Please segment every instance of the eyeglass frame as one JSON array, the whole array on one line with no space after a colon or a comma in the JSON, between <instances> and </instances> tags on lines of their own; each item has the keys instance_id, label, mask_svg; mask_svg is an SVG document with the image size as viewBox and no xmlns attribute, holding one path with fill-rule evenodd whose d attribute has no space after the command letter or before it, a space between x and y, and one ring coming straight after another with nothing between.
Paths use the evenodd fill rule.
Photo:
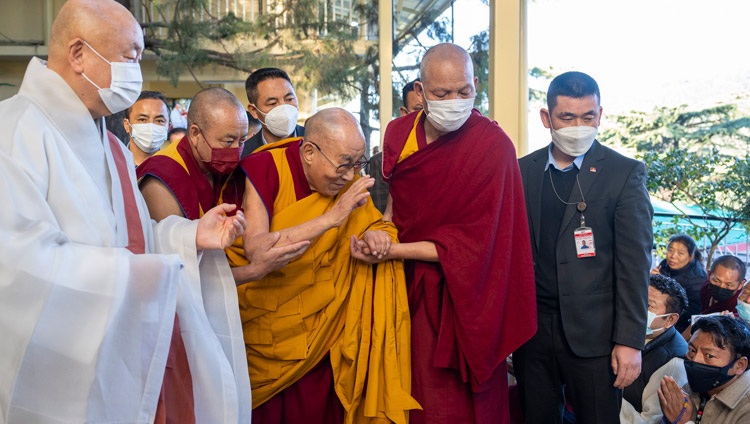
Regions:
<instances>
[{"instance_id":1,"label":"eyeglass frame","mask_svg":"<svg viewBox=\"0 0 750 424\"><path fill-rule=\"evenodd\" d=\"M337 174L341 176L346 175L351 169L356 174L370 163L370 159L363 155L364 160L360 160L351 164L344 164L338 165L323 151L319 145L312 141L306 140L307 142L311 144L328 160L330 164L334 166ZM341 168L346 169L341 173Z\"/></svg>"}]
</instances>

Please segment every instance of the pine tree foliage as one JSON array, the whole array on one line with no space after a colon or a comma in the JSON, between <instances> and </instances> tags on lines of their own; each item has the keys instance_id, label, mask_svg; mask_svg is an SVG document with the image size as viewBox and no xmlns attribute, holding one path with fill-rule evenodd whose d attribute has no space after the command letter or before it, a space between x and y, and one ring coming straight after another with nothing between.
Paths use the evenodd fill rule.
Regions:
<instances>
[{"instance_id":1,"label":"pine tree foliage","mask_svg":"<svg viewBox=\"0 0 750 424\"><path fill-rule=\"evenodd\" d=\"M750 206L747 195L750 190L750 159L747 152L750 141L750 119L741 116L735 104L722 104L699 110L688 110L687 106L656 108L650 113L636 111L615 117L615 127L602 132L600 138L603 142L635 149L647 168L647 187L651 194L672 204L681 213L674 217L670 226L656 226L655 233L656 245L664 245L667 238L676 232L687 232L698 240L706 240L709 245L707 258L709 264L717 247L735 226L746 225L750 219ZM680 228L680 223L688 223L687 227Z\"/></svg>"},{"instance_id":2,"label":"pine tree foliage","mask_svg":"<svg viewBox=\"0 0 750 424\"><path fill-rule=\"evenodd\" d=\"M217 66L222 66L248 73L261 67L272 66L284 69L294 77L297 85L317 88L322 95L331 94L350 99L357 91L356 76L363 59L354 52L358 34L349 21L334 18L331 3L314 0L271 0L266 8L252 20L240 19L235 10L219 11L215 3L209 0L141 0L142 6L133 11L144 29L146 48L158 55L157 72L177 84L180 76L187 72L197 79L198 71Z\"/></svg>"}]
</instances>

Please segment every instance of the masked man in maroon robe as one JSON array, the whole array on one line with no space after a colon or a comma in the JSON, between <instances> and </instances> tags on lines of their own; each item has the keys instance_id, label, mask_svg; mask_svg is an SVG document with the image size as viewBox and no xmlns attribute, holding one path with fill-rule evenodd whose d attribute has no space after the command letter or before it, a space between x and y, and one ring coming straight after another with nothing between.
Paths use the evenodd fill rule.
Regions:
<instances>
[{"instance_id":1,"label":"masked man in maroon robe","mask_svg":"<svg viewBox=\"0 0 750 424\"><path fill-rule=\"evenodd\" d=\"M393 244L388 252L373 252L364 241L352 241L352 254L356 257L406 258L405 266L412 319L412 394L424 410L411 412L411 423L509 422L508 407L506 357L534 334L536 326L535 293L529 236L522 185L513 144L500 127L473 108L476 86L471 59L465 50L453 44L441 44L428 50L421 64L421 82L415 83L415 92L424 99L424 111L399 118L390 123L385 134L383 160L383 176L392 186L385 219L392 218L399 230L400 244Z\"/></svg>"}]
</instances>

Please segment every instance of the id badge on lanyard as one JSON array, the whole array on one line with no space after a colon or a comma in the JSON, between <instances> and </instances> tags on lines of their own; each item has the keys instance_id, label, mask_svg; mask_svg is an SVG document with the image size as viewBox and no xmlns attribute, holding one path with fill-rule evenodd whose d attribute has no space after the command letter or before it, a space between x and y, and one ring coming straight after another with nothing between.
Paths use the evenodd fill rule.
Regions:
<instances>
[{"instance_id":1,"label":"id badge on lanyard","mask_svg":"<svg viewBox=\"0 0 750 424\"><path fill-rule=\"evenodd\" d=\"M578 209L581 214L581 226L574 231L574 239L577 255L578 258L595 257L596 251L593 232L592 228L586 226L582 208L585 209L585 202L583 205L579 204Z\"/></svg>"}]
</instances>

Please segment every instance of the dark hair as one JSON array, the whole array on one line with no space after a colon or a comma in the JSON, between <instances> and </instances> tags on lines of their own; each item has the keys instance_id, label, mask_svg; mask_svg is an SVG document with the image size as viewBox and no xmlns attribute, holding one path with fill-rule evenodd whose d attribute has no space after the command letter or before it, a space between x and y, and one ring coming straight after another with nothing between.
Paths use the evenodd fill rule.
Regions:
<instances>
[{"instance_id":1,"label":"dark hair","mask_svg":"<svg viewBox=\"0 0 750 424\"><path fill-rule=\"evenodd\" d=\"M730 270L738 271L740 275L740 281L744 280L746 275L746 265L740 259L735 256L731 255L723 255L713 261L710 268L710 272L714 273L716 267L720 265Z\"/></svg>"},{"instance_id":2,"label":"dark hair","mask_svg":"<svg viewBox=\"0 0 750 424\"><path fill-rule=\"evenodd\" d=\"M600 103L600 93L598 85L594 79L585 73L572 71L561 74L553 79L548 89L547 96L547 107L550 114L556 106L558 96L563 96L575 98L583 98L591 95L595 95L598 103Z\"/></svg>"},{"instance_id":3,"label":"dark hair","mask_svg":"<svg viewBox=\"0 0 750 424\"><path fill-rule=\"evenodd\" d=\"M408 109L407 102L407 94L410 92L414 91L415 87L414 89L415 82L421 82L421 78L416 78L416 79L408 83L403 87L402 92L402 101L404 108Z\"/></svg>"},{"instance_id":4,"label":"dark hair","mask_svg":"<svg viewBox=\"0 0 750 424\"><path fill-rule=\"evenodd\" d=\"M144 90L140 94L138 98L134 104L141 100L148 99L155 99L160 100L164 103L167 108L168 113L170 109L167 101L165 97L161 92ZM130 119L130 113L133 106L132 105L126 110L125 117ZM169 112L166 117L169 121Z\"/></svg>"},{"instance_id":5,"label":"dark hair","mask_svg":"<svg viewBox=\"0 0 750 424\"><path fill-rule=\"evenodd\" d=\"M187 134L187 129L183 127L176 127L169 130L168 133L167 139L171 138L172 135L176 133L182 132L186 134Z\"/></svg>"},{"instance_id":6,"label":"dark hair","mask_svg":"<svg viewBox=\"0 0 750 424\"><path fill-rule=\"evenodd\" d=\"M730 353L736 358L744 356L750 358L750 330L747 325L742 319L736 318L732 315L720 315L716 316L708 316L698 319L692 326L691 334L695 334L698 330L711 334L714 342L720 349L729 349Z\"/></svg>"},{"instance_id":7,"label":"dark hair","mask_svg":"<svg viewBox=\"0 0 750 424\"><path fill-rule=\"evenodd\" d=\"M696 243L689 235L685 234L677 234L672 236L671 236L668 242L668 246L672 244L673 242L677 242L685 246L688 251L689 255L693 256L697 263L702 260L702 255L700 251L697 247Z\"/></svg>"},{"instance_id":8,"label":"dark hair","mask_svg":"<svg viewBox=\"0 0 750 424\"><path fill-rule=\"evenodd\" d=\"M688 301L685 289L675 280L669 277L659 274L652 274L650 277L649 285L664 294L668 295L666 303L666 309L668 313L674 313L681 314L688 308Z\"/></svg>"},{"instance_id":9,"label":"dark hair","mask_svg":"<svg viewBox=\"0 0 750 424\"><path fill-rule=\"evenodd\" d=\"M277 68L261 68L250 74L245 83L246 92L249 102L255 105L257 104L258 96L258 92L257 88L259 83L267 79L282 78L286 80L291 84L292 82L290 78L286 72Z\"/></svg>"}]
</instances>

